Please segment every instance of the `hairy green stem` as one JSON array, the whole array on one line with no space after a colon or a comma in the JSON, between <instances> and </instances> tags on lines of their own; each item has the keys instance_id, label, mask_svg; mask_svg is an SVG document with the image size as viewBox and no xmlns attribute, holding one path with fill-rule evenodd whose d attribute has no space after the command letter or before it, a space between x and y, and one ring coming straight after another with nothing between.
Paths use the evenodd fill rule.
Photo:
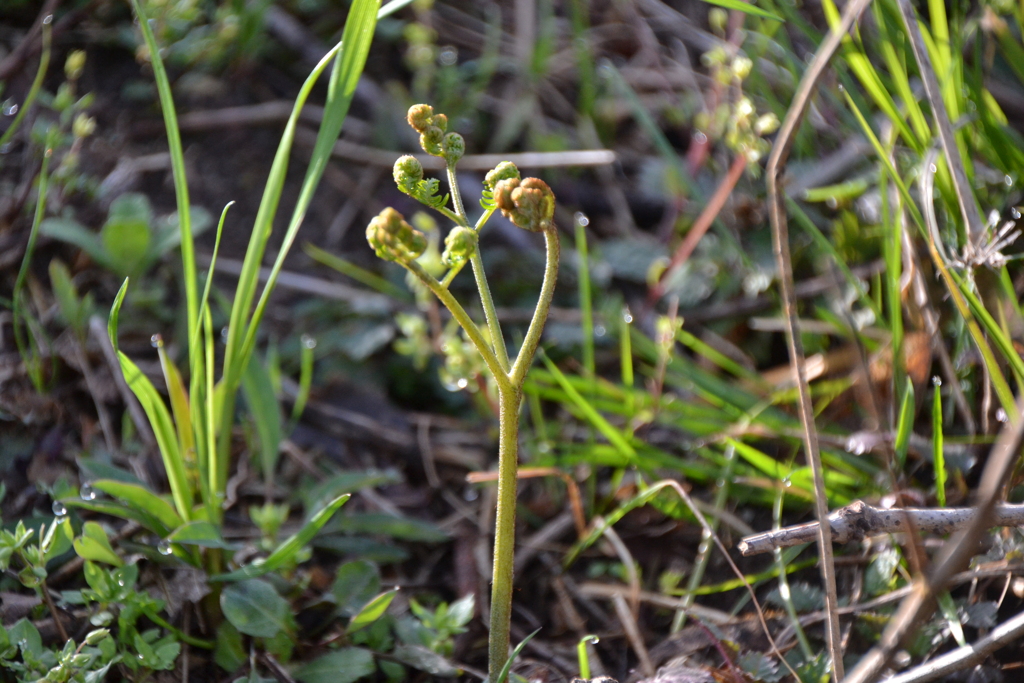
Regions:
<instances>
[{"instance_id":1,"label":"hairy green stem","mask_svg":"<svg viewBox=\"0 0 1024 683\"><path fill-rule=\"evenodd\" d=\"M510 366L508 354L485 272L479 247L473 253L471 260L473 270L491 340L493 350L504 372L508 373ZM459 224L464 227L470 227L468 216L465 210L458 186L454 163L447 163L447 169L448 181Z\"/></svg>"},{"instance_id":2,"label":"hairy green stem","mask_svg":"<svg viewBox=\"0 0 1024 683\"><path fill-rule=\"evenodd\" d=\"M498 485L490 615L488 671L491 680L495 682L498 674L504 667L509 655L511 606L512 602L518 455L518 424L522 393L520 385L499 392L499 456Z\"/></svg>"},{"instance_id":3,"label":"hairy green stem","mask_svg":"<svg viewBox=\"0 0 1024 683\"><path fill-rule=\"evenodd\" d=\"M560 249L559 239L556 227L552 226L544 232L546 247L546 261L544 278L538 304L519 353L510 373L510 380L513 386L521 386L532 363L546 321L551 307L557 277Z\"/></svg>"},{"instance_id":4,"label":"hairy green stem","mask_svg":"<svg viewBox=\"0 0 1024 683\"><path fill-rule=\"evenodd\" d=\"M504 372L509 372L510 364L507 351L502 332L485 273L480 250L476 247L471 258L471 262L487 324L489 330L494 351Z\"/></svg>"},{"instance_id":5,"label":"hairy green stem","mask_svg":"<svg viewBox=\"0 0 1024 683\"><path fill-rule=\"evenodd\" d=\"M508 658L513 573L518 453L518 419L522 396L522 387L526 373L532 363L550 308L557 276L559 256L559 239L555 227L544 230L547 257L543 283L537 307L520 351L508 379L510 386L504 391L499 390L499 455L498 488L493 567L488 669L491 680L495 680Z\"/></svg>"},{"instance_id":6,"label":"hairy green stem","mask_svg":"<svg viewBox=\"0 0 1024 683\"><path fill-rule=\"evenodd\" d=\"M435 278L425 271L421 265L414 260L403 265L414 274L432 291L465 331L483 359L498 386L499 392L511 390L512 386L508 376L495 355L490 346L480 333L479 329L462 306L448 290Z\"/></svg>"}]
</instances>

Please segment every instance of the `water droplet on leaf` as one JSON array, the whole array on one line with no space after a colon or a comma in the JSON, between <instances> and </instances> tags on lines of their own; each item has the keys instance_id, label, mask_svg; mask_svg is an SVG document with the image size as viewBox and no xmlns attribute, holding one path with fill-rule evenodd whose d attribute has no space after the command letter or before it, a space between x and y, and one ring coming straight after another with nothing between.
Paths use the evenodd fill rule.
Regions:
<instances>
[{"instance_id":1,"label":"water droplet on leaf","mask_svg":"<svg viewBox=\"0 0 1024 683\"><path fill-rule=\"evenodd\" d=\"M83 499L81 500L90 501L94 500L97 496L96 492L90 484L86 483L81 486L80 491L80 497Z\"/></svg>"}]
</instances>

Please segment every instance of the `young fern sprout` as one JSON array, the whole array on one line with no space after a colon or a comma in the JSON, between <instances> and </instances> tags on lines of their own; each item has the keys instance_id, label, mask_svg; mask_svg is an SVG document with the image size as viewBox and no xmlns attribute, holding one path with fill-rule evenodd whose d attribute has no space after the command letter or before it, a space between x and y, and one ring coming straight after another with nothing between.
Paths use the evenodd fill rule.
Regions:
<instances>
[{"instance_id":1,"label":"young fern sprout","mask_svg":"<svg viewBox=\"0 0 1024 683\"><path fill-rule=\"evenodd\" d=\"M553 221L555 198L549 186L538 178L521 179L518 169L510 162L503 162L487 174L481 205L485 211L475 224L469 223L456 180L455 166L466 150L462 136L447 130L447 116L434 113L431 106L419 103L408 110L408 122L420 135L420 145L426 153L445 159L450 195L439 196L439 180L424 178L422 164L413 156L402 156L394 165L394 177L398 189L444 215L456 224L446 238L442 261L450 270L440 281L429 273L415 260L426 250L427 239L392 208L387 208L371 221L366 232L369 244L380 258L401 264L422 281L447 308L465 332L494 378L499 400L499 476L492 586L489 654L489 676L495 683L508 658L512 588L518 445L518 419L525 376L532 363L551 304L557 275L560 242ZM478 248L479 232L496 209L520 228L544 234L546 246L546 266L539 300L518 355L510 362ZM467 262L472 265L488 331L486 337L449 290L449 284Z\"/></svg>"}]
</instances>

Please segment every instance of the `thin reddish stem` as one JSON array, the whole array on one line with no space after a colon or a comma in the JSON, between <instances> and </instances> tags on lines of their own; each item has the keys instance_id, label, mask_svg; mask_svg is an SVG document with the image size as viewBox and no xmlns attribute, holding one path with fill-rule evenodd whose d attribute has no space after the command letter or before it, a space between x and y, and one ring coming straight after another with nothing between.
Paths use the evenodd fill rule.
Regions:
<instances>
[{"instance_id":1,"label":"thin reddish stem","mask_svg":"<svg viewBox=\"0 0 1024 683\"><path fill-rule=\"evenodd\" d=\"M664 293L665 287L669 280L688 259L692 254L700 240L707 231L724 206L726 201L738 182L746 166L746 158L742 155L737 155L730 167L728 172L682 242L676 250L669 266L657 283L650 289L648 297L648 304L652 305L658 301Z\"/></svg>"}]
</instances>

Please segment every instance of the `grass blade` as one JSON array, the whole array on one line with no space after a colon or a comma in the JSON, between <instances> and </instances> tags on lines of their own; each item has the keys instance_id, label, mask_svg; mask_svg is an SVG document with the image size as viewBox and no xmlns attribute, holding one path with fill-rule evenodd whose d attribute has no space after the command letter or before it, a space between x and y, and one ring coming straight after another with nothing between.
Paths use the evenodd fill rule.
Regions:
<instances>
[{"instance_id":1,"label":"grass blade","mask_svg":"<svg viewBox=\"0 0 1024 683\"><path fill-rule=\"evenodd\" d=\"M933 391L932 421L933 431L933 466L935 474L936 496L939 507L946 507L946 501L945 486L947 478L943 446L943 418L940 382L936 382Z\"/></svg>"},{"instance_id":2,"label":"grass blade","mask_svg":"<svg viewBox=\"0 0 1024 683\"><path fill-rule=\"evenodd\" d=\"M254 578L275 570L292 560L297 552L312 539L317 532L327 523L338 509L350 498L352 494L344 494L339 496L318 512L295 534L282 543L264 560L255 562L235 571L210 577L210 581L236 581Z\"/></svg>"}]
</instances>

